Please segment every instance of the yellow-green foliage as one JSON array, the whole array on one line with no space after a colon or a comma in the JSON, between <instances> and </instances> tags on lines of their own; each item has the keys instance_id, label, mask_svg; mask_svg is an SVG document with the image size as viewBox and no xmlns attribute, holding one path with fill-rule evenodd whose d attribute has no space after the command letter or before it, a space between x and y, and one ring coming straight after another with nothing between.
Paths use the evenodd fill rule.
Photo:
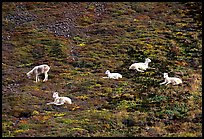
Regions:
<instances>
[{"instance_id":1,"label":"yellow-green foliage","mask_svg":"<svg viewBox=\"0 0 204 139\"><path fill-rule=\"evenodd\" d=\"M66 113L56 113L55 112L54 117L62 117L66 115Z\"/></svg>"}]
</instances>

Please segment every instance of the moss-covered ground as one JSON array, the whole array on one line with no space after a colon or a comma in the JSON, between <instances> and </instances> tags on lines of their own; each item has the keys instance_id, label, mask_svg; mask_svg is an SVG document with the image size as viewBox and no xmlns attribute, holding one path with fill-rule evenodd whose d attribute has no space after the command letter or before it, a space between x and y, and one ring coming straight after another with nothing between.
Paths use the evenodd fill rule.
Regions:
<instances>
[{"instance_id":1,"label":"moss-covered ground","mask_svg":"<svg viewBox=\"0 0 204 139\"><path fill-rule=\"evenodd\" d=\"M50 137L54 136L67 137L184 137L202 137L202 131L202 19L202 3L196 2L116 2L2 2L2 137ZM25 74L38 64L47 64L51 66L48 82L42 82L35 83L35 78L28 79ZM55 90L62 96L66 96L72 98L73 104L57 106L45 103L53 101L52 94ZM148 57L153 61L149 64L151 68L142 73L128 69L133 62L143 62ZM183 84L176 86L171 85L163 86L158 84L164 81L163 72L168 72L170 76L175 76L183 79ZM124 78L117 80L104 78L106 70L121 73Z\"/></svg>"}]
</instances>

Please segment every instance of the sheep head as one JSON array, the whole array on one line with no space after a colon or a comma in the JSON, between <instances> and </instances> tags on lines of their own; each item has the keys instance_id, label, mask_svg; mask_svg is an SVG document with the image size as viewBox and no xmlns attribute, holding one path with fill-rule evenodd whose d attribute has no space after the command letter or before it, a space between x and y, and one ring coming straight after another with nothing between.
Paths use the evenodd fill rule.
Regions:
<instances>
[{"instance_id":1,"label":"sheep head","mask_svg":"<svg viewBox=\"0 0 204 139\"><path fill-rule=\"evenodd\" d=\"M105 73L105 74L109 74L110 72L108 69Z\"/></svg>"},{"instance_id":2,"label":"sheep head","mask_svg":"<svg viewBox=\"0 0 204 139\"><path fill-rule=\"evenodd\" d=\"M31 78L31 74L30 73L26 73L27 77L30 78Z\"/></svg>"},{"instance_id":3,"label":"sheep head","mask_svg":"<svg viewBox=\"0 0 204 139\"><path fill-rule=\"evenodd\" d=\"M147 58L144 60L148 63L152 61L148 58Z\"/></svg>"},{"instance_id":4,"label":"sheep head","mask_svg":"<svg viewBox=\"0 0 204 139\"><path fill-rule=\"evenodd\" d=\"M55 98L59 97L58 92L54 92L53 94L53 98Z\"/></svg>"},{"instance_id":5,"label":"sheep head","mask_svg":"<svg viewBox=\"0 0 204 139\"><path fill-rule=\"evenodd\" d=\"M164 78L168 77L168 73L164 73Z\"/></svg>"}]
</instances>

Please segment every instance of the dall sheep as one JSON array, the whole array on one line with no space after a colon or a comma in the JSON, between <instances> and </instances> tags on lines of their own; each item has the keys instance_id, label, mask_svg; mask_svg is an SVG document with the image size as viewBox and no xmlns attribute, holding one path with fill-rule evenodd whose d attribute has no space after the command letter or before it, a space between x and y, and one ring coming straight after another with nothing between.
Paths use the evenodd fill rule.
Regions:
<instances>
[{"instance_id":1,"label":"dall sheep","mask_svg":"<svg viewBox=\"0 0 204 139\"><path fill-rule=\"evenodd\" d=\"M145 61L145 63L135 63L130 66L129 69L135 69L140 72L145 72L142 70L146 70L148 67L148 63L152 61L148 58L146 58Z\"/></svg>"},{"instance_id":2,"label":"dall sheep","mask_svg":"<svg viewBox=\"0 0 204 139\"><path fill-rule=\"evenodd\" d=\"M115 79L122 78L122 75L118 73L110 73L110 71L108 70L104 73L108 75L108 77L102 77L105 78L110 78Z\"/></svg>"},{"instance_id":3,"label":"dall sheep","mask_svg":"<svg viewBox=\"0 0 204 139\"><path fill-rule=\"evenodd\" d=\"M47 105L53 104L58 105L63 105L65 103L72 104L72 102L70 98L66 97L59 97L58 92L54 92L53 94L54 102L47 103Z\"/></svg>"},{"instance_id":4,"label":"dall sheep","mask_svg":"<svg viewBox=\"0 0 204 139\"><path fill-rule=\"evenodd\" d=\"M44 82L48 80L48 72L50 69L50 67L48 65L44 64L43 65L35 66L32 70L27 73L26 73L29 79L31 76L31 75L35 75L36 79L36 82L40 81L39 76L40 74L44 73L45 75L45 77L43 81Z\"/></svg>"},{"instance_id":5,"label":"dall sheep","mask_svg":"<svg viewBox=\"0 0 204 139\"><path fill-rule=\"evenodd\" d=\"M170 83L174 84L172 85L177 85L182 83L182 80L180 78L174 77L168 77L168 73L164 73L164 75L165 81L161 83L160 84L160 85L164 84L166 85ZM167 84L165 84L165 83L166 83Z\"/></svg>"}]
</instances>

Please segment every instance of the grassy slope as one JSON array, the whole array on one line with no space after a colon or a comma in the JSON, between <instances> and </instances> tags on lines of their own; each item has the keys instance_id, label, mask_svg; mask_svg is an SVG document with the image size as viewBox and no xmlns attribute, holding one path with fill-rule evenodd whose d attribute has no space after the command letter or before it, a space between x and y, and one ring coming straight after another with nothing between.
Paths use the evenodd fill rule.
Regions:
<instances>
[{"instance_id":1,"label":"grassy slope","mask_svg":"<svg viewBox=\"0 0 204 139\"><path fill-rule=\"evenodd\" d=\"M191 10L193 9L194 3L187 5L183 3L105 3L47 3L38 2L34 3L3 3L3 13L2 17L3 21L2 71L3 79L2 85L3 89L2 114L2 130L3 136L201 136L202 120L202 116L201 56L202 40L201 21L199 20L199 13L191 18ZM26 78L25 73L29 71L34 66L43 63L49 64L51 68L49 75L49 81L45 83L33 83L34 79L30 80ZM45 104L52 101L52 91L58 91L61 96L69 96L73 101L73 105L53 106ZM151 59L150 67L156 68L150 69L143 73L131 71L127 68L135 61L143 61L147 56ZM163 72L168 72L170 76L176 76L181 78L185 83L181 86L159 86L159 83L163 81ZM103 79L104 73L108 69L112 72L118 72L122 74L123 78L119 80L115 80ZM64 27L64 29L56 26L57 24ZM64 36L68 31L69 37Z\"/></svg>"}]
</instances>

